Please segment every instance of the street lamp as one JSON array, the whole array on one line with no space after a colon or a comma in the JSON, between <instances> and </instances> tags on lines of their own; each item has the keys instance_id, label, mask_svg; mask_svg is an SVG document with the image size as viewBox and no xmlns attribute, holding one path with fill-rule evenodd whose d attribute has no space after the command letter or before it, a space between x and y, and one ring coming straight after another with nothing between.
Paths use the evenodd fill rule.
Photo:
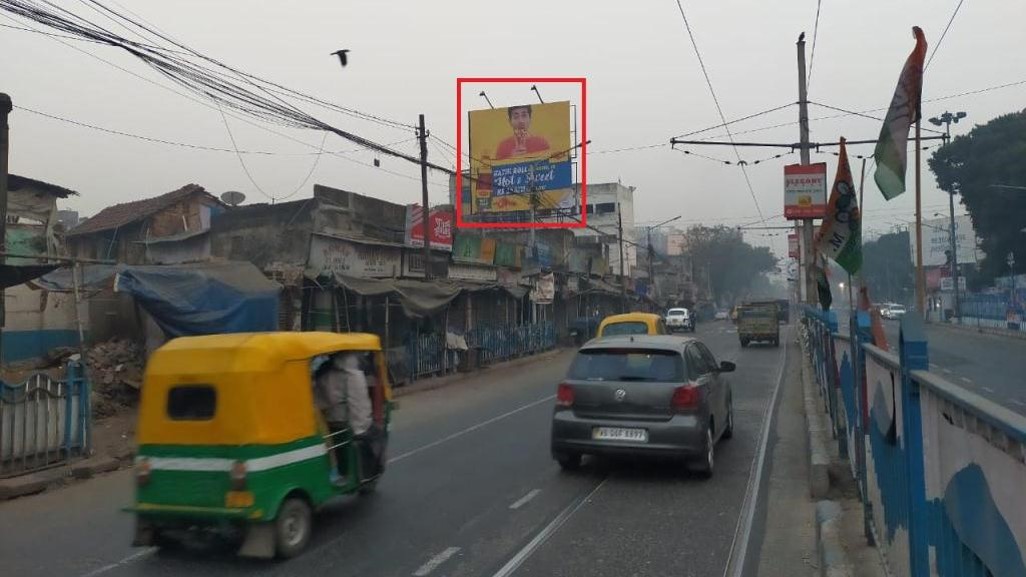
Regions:
<instances>
[{"instance_id":1,"label":"street lamp","mask_svg":"<svg viewBox=\"0 0 1026 577\"><path fill-rule=\"evenodd\" d=\"M951 263L950 264L954 295L954 316L958 318L961 324L961 306L958 283L959 277L957 259L957 249L954 207L954 188L949 194L950 240ZM945 145L950 139L950 126L952 122L956 123L967 116L965 112L952 113L945 111L942 115L928 119L935 126L945 125Z\"/></svg>"}]
</instances>

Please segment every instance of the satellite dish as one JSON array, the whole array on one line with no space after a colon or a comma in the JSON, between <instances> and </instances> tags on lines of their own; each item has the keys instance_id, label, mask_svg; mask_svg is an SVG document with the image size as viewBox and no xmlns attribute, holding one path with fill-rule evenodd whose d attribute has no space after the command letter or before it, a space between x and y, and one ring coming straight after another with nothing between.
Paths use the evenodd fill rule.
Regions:
<instances>
[{"instance_id":1,"label":"satellite dish","mask_svg":"<svg viewBox=\"0 0 1026 577\"><path fill-rule=\"evenodd\" d=\"M233 207L237 206L244 201L246 197L243 193L235 191L227 191L220 195L221 200L227 204Z\"/></svg>"}]
</instances>

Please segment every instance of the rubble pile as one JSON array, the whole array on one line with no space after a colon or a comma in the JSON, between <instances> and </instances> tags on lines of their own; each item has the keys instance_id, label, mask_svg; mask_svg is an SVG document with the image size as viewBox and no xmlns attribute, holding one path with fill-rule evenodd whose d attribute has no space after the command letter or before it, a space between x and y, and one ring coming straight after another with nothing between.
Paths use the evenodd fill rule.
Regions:
<instances>
[{"instance_id":1,"label":"rubble pile","mask_svg":"<svg viewBox=\"0 0 1026 577\"><path fill-rule=\"evenodd\" d=\"M100 418L116 414L121 408L134 406L137 400L143 377L145 358L144 348L141 344L125 339L114 339L97 345L87 350L85 361L87 373L93 389L92 401L94 418Z\"/></svg>"}]
</instances>

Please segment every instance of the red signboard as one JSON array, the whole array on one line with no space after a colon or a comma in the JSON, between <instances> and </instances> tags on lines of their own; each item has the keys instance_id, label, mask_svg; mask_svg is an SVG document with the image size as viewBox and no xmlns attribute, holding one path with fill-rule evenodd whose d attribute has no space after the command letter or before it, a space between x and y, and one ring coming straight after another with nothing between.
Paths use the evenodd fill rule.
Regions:
<instances>
[{"instance_id":1,"label":"red signboard","mask_svg":"<svg viewBox=\"0 0 1026 577\"><path fill-rule=\"evenodd\" d=\"M448 207L443 208L434 208L429 211L430 245L433 250L441 250L452 251L453 241L453 211ZM424 242L423 223L423 212L419 204L407 205L406 218L406 228L405 245L412 247L422 247Z\"/></svg>"},{"instance_id":2,"label":"red signboard","mask_svg":"<svg viewBox=\"0 0 1026 577\"><path fill-rule=\"evenodd\" d=\"M798 235L795 233L788 233L788 256L791 258L799 258L800 254L799 247Z\"/></svg>"},{"instance_id":3,"label":"red signboard","mask_svg":"<svg viewBox=\"0 0 1026 577\"><path fill-rule=\"evenodd\" d=\"M827 167L826 162L806 165L788 165L784 167L784 191L785 197L784 216L788 219L809 219L824 218L826 214L827 198Z\"/></svg>"}]
</instances>

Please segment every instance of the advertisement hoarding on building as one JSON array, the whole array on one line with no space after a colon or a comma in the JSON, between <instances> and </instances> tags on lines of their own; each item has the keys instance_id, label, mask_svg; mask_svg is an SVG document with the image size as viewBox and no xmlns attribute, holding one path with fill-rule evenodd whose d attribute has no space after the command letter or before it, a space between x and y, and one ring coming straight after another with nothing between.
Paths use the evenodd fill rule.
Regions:
<instances>
[{"instance_id":1,"label":"advertisement hoarding on building","mask_svg":"<svg viewBox=\"0 0 1026 577\"><path fill-rule=\"evenodd\" d=\"M923 267L943 266L948 262L947 253L950 249L950 217L922 221L922 233L925 249L923 255ZM970 217L965 215L955 217L957 259L959 264L975 264L983 257L983 253L978 248L978 239L975 234ZM914 225L911 225L909 234L912 260L915 264L916 256L916 242Z\"/></svg>"},{"instance_id":2,"label":"advertisement hoarding on building","mask_svg":"<svg viewBox=\"0 0 1026 577\"><path fill-rule=\"evenodd\" d=\"M397 276L401 270L401 248L397 246L363 243L318 234L314 234L311 239L308 267L320 274L341 275L365 278L380 278Z\"/></svg>"},{"instance_id":3,"label":"advertisement hoarding on building","mask_svg":"<svg viewBox=\"0 0 1026 577\"><path fill-rule=\"evenodd\" d=\"M538 205L545 209L574 207L573 176L570 155L571 144L570 103L565 101L552 103L521 105L468 112L471 166L471 185L474 212L526 211L531 208L531 191L538 191Z\"/></svg>"},{"instance_id":4,"label":"advertisement hoarding on building","mask_svg":"<svg viewBox=\"0 0 1026 577\"><path fill-rule=\"evenodd\" d=\"M827 180L827 166L825 162L806 165L788 165L784 167L784 215L786 219L813 219L825 217L826 213L828 185Z\"/></svg>"},{"instance_id":5,"label":"advertisement hoarding on building","mask_svg":"<svg viewBox=\"0 0 1026 577\"><path fill-rule=\"evenodd\" d=\"M453 223L454 217L451 207L436 207L429 210L430 244L432 249L443 250L451 252L453 244ZM405 245L411 247L423 247L424 240L423 225L423 212L419 204L406 205Z\"/></svg>"}]
</instances>

